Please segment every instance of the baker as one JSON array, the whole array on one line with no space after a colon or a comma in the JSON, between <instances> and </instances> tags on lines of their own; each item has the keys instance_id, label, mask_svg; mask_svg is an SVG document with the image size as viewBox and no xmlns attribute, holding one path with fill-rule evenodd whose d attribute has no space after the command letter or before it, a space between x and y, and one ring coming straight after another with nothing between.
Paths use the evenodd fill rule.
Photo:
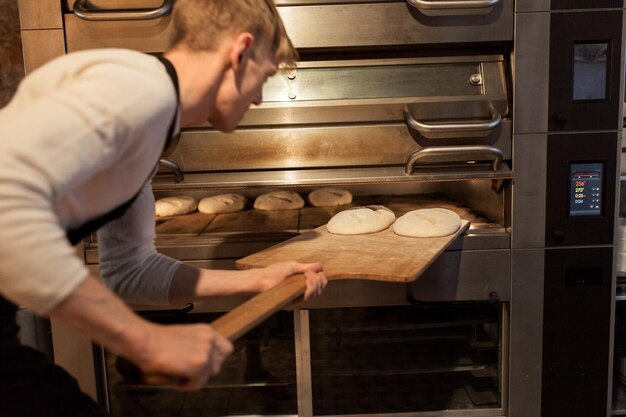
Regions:
<instances>
[{"instance_id":1,"label":"baker","mask_svg":"<svg viewBox=\"0 0 626 417\"><path fill-rule=\"evenodd\" d=\"M166 304L197 300L213 296L262 292L294 273L303 273L307 278L306 299L319 294L327 283L321 264L280 263L261 269L242 271L220 271L193 268L155 252L154 199L149 182L168 139L180 128L208 121L215 128L226 133L234 130L251 103L260 104L262 85L283 64L293 64L297 57L272 0L178 0L172 17L173 37L163 60L137 52L115 49L84 51L62 56L30 74L20 85L14 98L0 113L0 415L4 417L23 416L104 416L96 403L80 392L76 383L65 371L47 362L41 354L18 343L15 311L20 305L65 324L138 365L144 372L179 376L181 390L196 390L220 370L223 360L232 352L232 344L205 324L163 326L146 321L135 314L122 300L141 303ZM98 229L101 276L106 286L88 271L71 245Z\"/></svg>"}]
</instances>

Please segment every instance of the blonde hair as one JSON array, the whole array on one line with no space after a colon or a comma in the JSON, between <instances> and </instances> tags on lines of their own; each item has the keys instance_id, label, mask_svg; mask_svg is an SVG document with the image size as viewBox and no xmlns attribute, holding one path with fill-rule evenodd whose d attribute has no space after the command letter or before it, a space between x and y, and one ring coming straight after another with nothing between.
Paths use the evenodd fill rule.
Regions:
<instances>
[{"instance_id":1,"label":"blonde hair","mask_svg":"<svg viewBox=\"0 0 626 417\"><path fill-rule=\"evenodd\" d=\"M215 49L219 41L226 35L235 34L239 32L249 32L254 36L257 49L267 48L281 65L288 67L294 67L298 58L298 54L287 34L273 0L176 0L172 18L173 28L169 49L182 46L193 51L211 51Z\"/></svg>"}]
</instances>

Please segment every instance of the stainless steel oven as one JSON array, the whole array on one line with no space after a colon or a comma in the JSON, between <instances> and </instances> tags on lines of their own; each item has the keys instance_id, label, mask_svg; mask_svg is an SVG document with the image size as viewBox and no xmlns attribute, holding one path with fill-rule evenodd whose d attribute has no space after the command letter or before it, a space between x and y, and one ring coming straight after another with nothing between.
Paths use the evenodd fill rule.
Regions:
<instances>
[{"instance_id":1,"label":"stainless steel oven","mask_svg":"<svg viewBox=\"0 0 626 417\"><path fill-rule=\"evenodd\" d=\"M626 174L626 165L624 161L624 152L625 148L622 137L621 154L621 162L619 189L619 215L616 229L615 276L616 274L615 291L614 345L612 374L612 382L610 386L612 390L612 415L622 415L626 414L626 301Z\"/></svg>"},{"instance_id":2,"label":"stainless steel oven","mask_svg":"<svg viewBox=\"0 0 626 417\"><path fill-rule=\"evenodd\" d=\"M316 188L330 185L348 188L355 197L352 205L383 204L399 215L417 207L449 207L471 222L471 228L448 248L415 283L409 285L354 281L334 282L320 298L278 314L239 341L222 374L197 393L185 395L163 387L146 386L120 377L114 356L84 341L79 343L53 324L58 361L82 375L81 381L113 416L168 415L302 415L589 417L609 415L611 402L620 397L609 389L613 376L614 303L617 196L624 85L623 0L277 0L278 9L302 58L297 70L272 77L264 87L264 102L247 113L239 129L228 136L204 124L182 132L177 150L168 157L152 183L156 197L187 193L198 198L231 190L253 198L264 192L283 188L305 195ZM165 49L173 0L20 0L26 67L30 71L53 55L94 47L126 47L157 55ZM337 210L306 206L298 211L262 212L249 207L239 213L215 216L198 213L157 221L157 250L193 265L233 269L235 260L326 223ZM164 311L135 306L140 313L162 322L209 321L243 301L232 297ZM84 240L81 251L86 263L97 272L97 245L94 237ZM77 349L88 358L77 366Z\"/></svg>"}]
</instances>

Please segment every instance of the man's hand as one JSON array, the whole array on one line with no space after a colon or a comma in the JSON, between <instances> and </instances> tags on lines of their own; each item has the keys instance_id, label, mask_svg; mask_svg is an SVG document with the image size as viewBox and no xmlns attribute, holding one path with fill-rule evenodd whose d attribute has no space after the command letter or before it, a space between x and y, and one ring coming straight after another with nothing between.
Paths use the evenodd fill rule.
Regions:
<instances>
[{"instance_id":1,"label":"man's hand","mask_svg":"<svg viewBox=\"0 0 626 417\"><path fill-rule=\"evenodd\" d=\"M181 390L188 391L198 390L212 377L220 372L223 362L233 351L232 343L205 324L177 325L162 325L152 324L147 328L145 342L146 348L138 357L132 358L144 373L148 375L154 374L172 377L172 383Z\"/></svg>"},{"instance_id":2,"label":"man's hand","mask_svg":"<svg viewBox=\"0 0 626 417\"><path fill-rule=\"evenodd\" d=\"M250 270L256 274L256 282L260 292L264 291L274 286L289 276L300 273L304 274L306 278L306 290L304 296L304 300L320 295L327 285L328 281L326 276L323 271L322 264L318 263L305 264L292 261L274 263L266 267Z\"/></svg>"}]
</instances>

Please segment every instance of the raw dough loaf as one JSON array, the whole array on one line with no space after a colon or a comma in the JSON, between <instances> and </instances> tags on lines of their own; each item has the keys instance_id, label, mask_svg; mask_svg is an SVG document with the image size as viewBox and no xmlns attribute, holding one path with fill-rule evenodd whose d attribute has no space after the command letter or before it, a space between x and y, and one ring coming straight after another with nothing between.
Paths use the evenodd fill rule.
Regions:
<instances>
[{"instance_id":1,"label":"raw dough loaf","mask_svg":"<svg viewBox=\"0 0 626 417\"><path fill-rule=\"evenodd\" d=\"M410 237L437 237L446 236L455 233L459 228L461 224L461 220L458 214L450 210L440 208L417 209L409 212L397 219L393 226L393 231L398 235Z\"/></svg>"},{"instance_id":2,"label":"raw dough loaf","mask_svg":"<svg viewBox=\"0 0 626 417\"><path fill-rule=\"evenodd\" d=\"M334 215L327 224L327 230L331 233L345 235L354 235L372 233L378 232L386 229L395 221L395 216L393 212L387 208L382 206L367 206L365 207L357 207L342 211Z\"/></svg>"},{"instance_id":3,"label":"raw dough loaf","mask_svg":"<svg viewBox=\"0 0 626 417\"><path fill-rule=\"evenodd\" d=\"M257 197L254 203L254 208L260 210L268 211L298 209L304 207L304 200L297 193L289 191L277 191L264 194Z\"/></svg>"},{"instance_id":4,"label":"raw dough loaf","mask_svg":"<svg viewBox=\"0 0 626 417\"><path fill-rule=\"evenodd\" d=\"M247 200L244 196L237 194L221 194L203 198L198 205L198 211L208 214L230 213L240 211L245 207Z\"/></svg>"},{"instance_id":5,"label":"raw dough loaf","mask_svg":"<svg viewBox=\"0 0 626 417\"><path fill-rule=\"evenodd\" d=\"M182 215L195 211L198 205L197 200L190 196L186 196L177 196L161 198L155 202L155 213L157 217L162 217Z\"/></svg>"},{"instance_id":6,"label":"raw dough loaf","mask_svg":"<svg viewBox=\"0 0 626 417\"><path fill-rule=\"evenodd\" d=\"M311 205L317 207L338 206L352 203L352 194L348 190L336 188L328 187L326 188L322 188L312 191L308 196L308 200Z\"/></svg>"}]
</instances>

